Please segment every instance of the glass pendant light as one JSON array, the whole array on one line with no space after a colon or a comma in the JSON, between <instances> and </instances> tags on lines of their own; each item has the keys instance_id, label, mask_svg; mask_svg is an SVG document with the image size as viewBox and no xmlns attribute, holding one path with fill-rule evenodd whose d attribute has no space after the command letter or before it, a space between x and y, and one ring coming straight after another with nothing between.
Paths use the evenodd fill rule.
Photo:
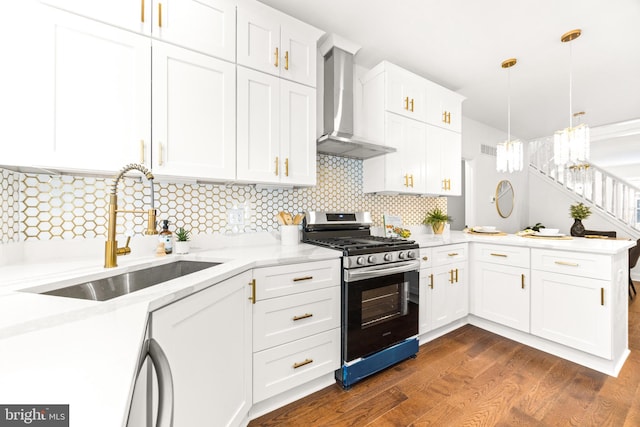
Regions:
<instances>
[{"instance_id":1,"label":"glass pendant light","mask_svg":"<svg viewBox=\"0 0 640 427\"><path fill-rule=\"evenodd\" d=\"M497 151L496 170L499 172L512 172L521 171L523 167L523 149L522 142L518 140L511 140L510 115L510 68L517 64L517 58L511 58L502 62L501 66L508 70L508 112L507 116L508 126L508 130L507 141L497 144Z\"/></svg>"},{"instance_id":2,"label":"glass pendant light","mask_svg":"<svg viewBox=\"0 0 640 427\"><path fill-rule=\"evenodd\" d=\"M570 56L569 85L569 127L554 133L554 163L558 166L564 166L568 164L576 165L588 161L590 156L590 134L589 127L583 123L573 128L572 95L572 59L571 44L569 44ZM568 43L577 38L581 35L581 30L577 29L568 32L562 35L561 40L564 43Z\"/></svg>"}]
</instances>

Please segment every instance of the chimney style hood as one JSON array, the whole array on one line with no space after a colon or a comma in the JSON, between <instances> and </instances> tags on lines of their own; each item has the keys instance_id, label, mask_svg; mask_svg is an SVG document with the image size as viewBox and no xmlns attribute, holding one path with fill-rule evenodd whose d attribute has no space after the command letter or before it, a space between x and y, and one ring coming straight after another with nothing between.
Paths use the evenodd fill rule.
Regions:
<instances>
[{"instance_id":1,"label":"chimney style hood","mask_svg":"<svg viewBox=\"0 0 640 427\"><path fill-rule=\"evenodd\" d=\"M323 110L324 133L317 141L317 152L356 159L366 159L397 151L392 147L388 147L353 135L354 127L354 87L353 54L333 45L324 55L324 106Z\"/></svg>"}]
</instances>

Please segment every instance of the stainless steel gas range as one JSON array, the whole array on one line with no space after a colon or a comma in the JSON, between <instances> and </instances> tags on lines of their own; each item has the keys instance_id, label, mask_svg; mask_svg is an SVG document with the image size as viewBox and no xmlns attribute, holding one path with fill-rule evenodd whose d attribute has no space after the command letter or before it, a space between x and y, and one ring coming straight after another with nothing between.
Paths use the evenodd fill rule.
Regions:
<instances>
[{"instance_id":1,"label":"stainless steel gas range","mask_svg":"<svg viewBox=\"0 0 640 427\"><path fill-rule=\"evenodd\" d=\"M306 214L303 230L303 241L309 243L342 251L342 368L336 372L336 378L345 389L368 376L415 355L418 350L418 329L419 277L418 244L409 240L372 236L370 230L372 222L370 212L323 212L313 211Z\"/></svg>"}]
</instances>

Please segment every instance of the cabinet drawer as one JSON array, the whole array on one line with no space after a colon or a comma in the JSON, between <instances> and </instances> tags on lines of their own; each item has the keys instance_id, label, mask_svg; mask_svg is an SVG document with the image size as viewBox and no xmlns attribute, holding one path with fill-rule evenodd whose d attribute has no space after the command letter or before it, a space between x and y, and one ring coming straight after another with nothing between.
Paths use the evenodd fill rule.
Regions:
<instances>
[{"instance_id":1,"label":"cabinet drawer","mask_svg":"<svg viewBox=\"0 0 640 427\"><path fill-rule=\"evenodd\" d=\"M256 300L259 301L271 298L294 294L327 287L338 286L340 283L340 259L331 260L254 269L254 278L256 281Z\"/></svg>"},{"instance_id":2,"label":"cabinet drawer","mask_svg":"<svg viewBox=\"0 0 640 427\"><path fill-rule=\"evenodd\" d=\"M447 245L444 246L432 248L432 252L433 260L434 265L441 265L459 261L468 259L467 258L468 245L465 243L461 244Z\"/></svg>"},{"instance_id":3,"label":"cabinet drawer","mask_svg":"<svg viewBox=\"0 0 640 427\"><path fill-rule=\"evenodd\" d=\"M340 286L333 287L256 302L253 308L253 337L254 351L262 350L332 329L340 326Z\"/></svg>"},{"instance_id":4,"label":"cabinet drawer","mask_svg":"<svg viewBox=\"0 0 640 427\"><path fill-rule=\"evenodd\" d=\"M420 267L421 269L428 268L432 267L433 261L433 253L432 248L420 248L419 257L420 263Z\"/></svg>"},{"instance_id":5,"label":"cabinet drawer","mask_svg":"<svg viewBox=\"0 0 640 427\"><path fill-rule=\"evenodd\" d=\"M253 402L256 403L334 371L340 367L340 328L336 328L329 331L259 352L255 353L253 357Z\"/></svg>"},{"instance_id":6,"label":"cabinet drawer","mask_svg":"<svg viewBox=\"0 0 640 427\"><path fill-rule=\"evenodd\" d=\"M610 280L612 275L612 264L611 257L607 255L548 250L532 249L531 258L531 265L532 269L540 270L590 278Z\"/></svg>"},{"instance_id":7,"label":"cabinet drawer","mask_svg":"<svg viewBox=\"0 0 640 427\"><path fill-rule=\"evenodd\" d=\"M474 261L487 262L497 264L529 268L530 264L530 249L521 247L472 243L472 256Z\"/></svg>"}]
</instances>

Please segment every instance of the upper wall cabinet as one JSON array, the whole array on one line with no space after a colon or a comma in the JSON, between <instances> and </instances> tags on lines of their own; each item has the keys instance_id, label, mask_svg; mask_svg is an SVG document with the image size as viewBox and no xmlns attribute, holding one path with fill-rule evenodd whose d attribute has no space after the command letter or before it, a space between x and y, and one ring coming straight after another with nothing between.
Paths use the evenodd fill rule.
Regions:
<instances>
[{"instance_id":1,"label":"upper wall cabinet","mask_svg":"<svg viewBox=\"0 0 640 427\"><path fill-rule=\"evenodd\" d=\"M315 141L316 91L312 88L239 66L237 70L237 179L242 182L293 185L316 185L316 145Z\"/></svg>"},{"instance_id":2,"label":"upper wall cabinet","mask_svg":"<svg viewBox=\"0 0 640 427\"><path fill-rule=\"evenodd\" d=\"M235 68L234 64L166 43L155 41L153 47L152 122L152 171L157 175L190 177L205 180L233 180L235 176Z\"/></svg>"},{"instance_id":3,"label":"upper wall cabinet","mask_svg":"<svg viewBox=\"0 0 640 427\"><path fill-rule=\"evenodd\" d=\"M23 135L33 133L28 127L12 136L6 135L6 141L13 143L11 165L94 172L114 172L127 163L141 161L142 147L150 142L151 100L151 52L148 38L56 9L37 4L34 17L31 37L39 41L37 49L30 51L24 64L16 58L8 68L29 63L25 75L38 71L29 82L40 89L34 98L27 98L34 108L14 111L19 123L26 117L31 121L30 127L42 128L42 134L25 144L16 144ZM26 76L15 76L18 87L27 86L23 81ZM30 92L26 90L8 97L28 97Z\"/></svg>"},{"instance_id":4,"label":"upper wall cabinet","mask_svg":"<svg viewBox=\"0 0 640 427\"><path fill-rule=\"evenodd\" d=\"M114 0L101 2L82 0L41 0L42 2L61 9L132 31L151 36L158 39L214 56L231 61L235 60L235 2L228 0L182 0L178 1L146 0Z\"/></svg>"},{"instance_id":5,"label":"upper wall cabinet","mask_svg":"<svg viewBox=\"0 0 640 427\"><path fill-rule=\"evenodd\" d=\"M427 123L449 130L460 133L462 129L462 104L464 97L443 87L429 83L427 90L427 104L426 108L427 118Z\"/></svg>"},{"instance_id":6,"label":"upper wall cabinet","mask_svg":"<svg viewBox=\"0 0 640 427\"><path fill-rule=\"evenodd\" d=\"M397 152L363 161L363 180L364 192L451 195L461 195L461 105L463 97L384 60L367 73L363 80L363 101L366 135L371 139L396 148Z\"/></svg>"},{"instance_id":7,"label":"upper wall cabinet","mask_svg":"<svg viewBox=\"0 0 640 427\"><path fill-rule=\"evenodd\" d=\"M237 60L238 64L316 88L316 46L318 38L322 34L319 30L256 2L249 8L242 5L238 6L237 17Z\"/></svg>"}]
</instances>

